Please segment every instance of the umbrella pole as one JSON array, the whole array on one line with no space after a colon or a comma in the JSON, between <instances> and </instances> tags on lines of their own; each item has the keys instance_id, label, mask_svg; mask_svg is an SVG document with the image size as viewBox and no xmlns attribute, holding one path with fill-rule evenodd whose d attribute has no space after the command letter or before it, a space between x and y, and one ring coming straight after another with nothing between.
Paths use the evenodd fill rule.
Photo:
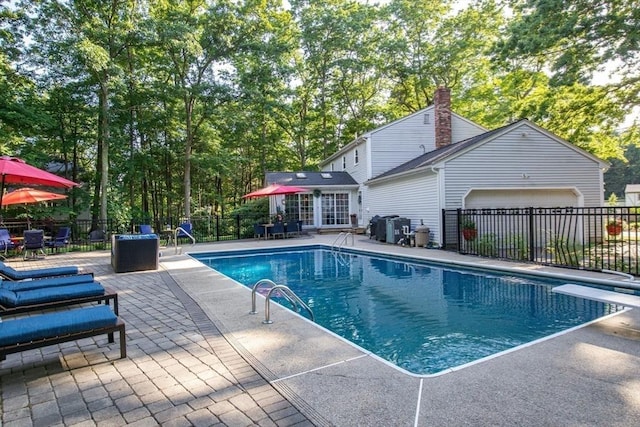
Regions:
<instances>
[{"instance_id":1,"label":"umbrella pole","mask_svg":"<svg viewBox=\"0 0 640 427\"><path fill-rule=\"evenodd\" d=\"M2 200L4 196L5 180L5 176L3 173L2 178L2 179L0 187L0 211L2 208ZM1 217L0 215L0 219L1 221Z\"/></svg>"}]
</instances>

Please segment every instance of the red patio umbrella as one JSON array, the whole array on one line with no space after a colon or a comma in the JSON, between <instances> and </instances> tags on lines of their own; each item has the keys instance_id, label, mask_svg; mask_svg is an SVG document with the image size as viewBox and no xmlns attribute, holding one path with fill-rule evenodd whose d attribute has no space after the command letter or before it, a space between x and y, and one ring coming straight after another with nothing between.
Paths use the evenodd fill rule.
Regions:
<instances>
[{"instance_id":1,"label":"red patio umbrella","mask_svg":"<svg viewBox=\"0 0 640 427\"><path fill-rule=\"evenodd\" d=\"M67 197L66 195L50 192L28 188L23 188L12 191L3 197L3 205L20 204L26 204L47 201L63 199Z\"/></svg>"},{"instance_id":2,"label":"red patio umbrella","mask_svg":"<svg viewBox=\"0 0 640 427\"><path fill-rule=\"evenodd\" d=\"M2 199L3 205L20 204L25 204L25 208L27 217L27 223L29 230L31 227L28 209L26 209L26 204L55 200L65 199L67 196L61 194L29 188L22 188L13 191L5 195Z\"/></svg>"},{"instance_id":3,"label":"red patio umbrella","mask_svg":"<svg viewBox=\"0 0 640 427\"><path fill-rule=\"evenodd\" d=\"M35 167L27 164L24 160L18 158L6 156L0 156L0 173L1 177L0 190L0 209L4 202L2 198L6 184L30 184L54 187L70 188L79 184L64 178Z\"/></svg>"},{"instance_id":4,"label":"red patio umbrella","mask_svg":"<svg viewBox=\"0 0 640 427\"><path fill-rule=\"evenodd\" d=\"M268 186L244 195L243 198L258 197L277 195L295 194L298 193L308 191L307 189L301 187L281 185L282 184L272 184Z\"/></svg>"}]
</instances>

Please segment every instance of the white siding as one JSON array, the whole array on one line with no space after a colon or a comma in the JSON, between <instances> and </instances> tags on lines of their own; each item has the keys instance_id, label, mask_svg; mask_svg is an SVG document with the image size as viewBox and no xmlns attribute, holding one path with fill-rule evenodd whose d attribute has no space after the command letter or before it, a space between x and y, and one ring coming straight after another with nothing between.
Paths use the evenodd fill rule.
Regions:
<instances>
[{"instance_id":1,"label":"white siding","mask_svg":"<svg viewBox=\"0 0 640 427\"><path fill-rule=\"evenodd\" d=\"M401 180L394 180L377 185L368 187L368 197L365 203L366 223L374 216L398 215L410 219L412 229L419 225L422 220L438 240L440 224L440 215L438 203L437 178L435 174L415 175Z\"/></svg>"},{"instance_id":2,"label":"white siding","mask_svg":"<svg viewBox=\"0 0 640 427\"><path fill-rule=\"evenodd\" d=\"M372 165L372 178L417 157L423 153L435 150L435 132L433 106L421 111L371 133ZM457 142L484 133L485 129L452 113L452 141ZM424 123L424 115L429 115L428 124Z\"/></svg>"},{"instance_id":3,"label":"white siding","mask_svg":"<svg viewBox=\"0 0 640 427\"><path fill-rule=\"evenodd\" d=\"M479 126L473 123L454 114L452 116L452 142L459 142L468 139L486 132L486 130Z\"/></svg>"},{"instance_id":4,"label":"white siding","mask_svg":"<svg viewBox=\"0 0 640 427\"><path fill-rule=\"evenodd\" d=\"M584 206L601 206L603 202L600 165L595 161L579 153L533 128L527 125L515 128L510 131L447 162L443 171L446 178L445 204L448 209L461 207L462 199L471 188L560 188L575 187L584 197Z\"/></svg>"},{"instance_id":5,"label":"white siding","mask_svg":"<svg viewBox=\"0 0 640 427\"><path fill-rule=\"evenodd\" d=\"M371 172L373 177L413 159L426 152L432 151L435 147L433 111L432 107L421 112L405 118L371 133L370 137L371 147ZM429 124L424 124L424 114L430 114Z\"/></svg>"}]
</instances>

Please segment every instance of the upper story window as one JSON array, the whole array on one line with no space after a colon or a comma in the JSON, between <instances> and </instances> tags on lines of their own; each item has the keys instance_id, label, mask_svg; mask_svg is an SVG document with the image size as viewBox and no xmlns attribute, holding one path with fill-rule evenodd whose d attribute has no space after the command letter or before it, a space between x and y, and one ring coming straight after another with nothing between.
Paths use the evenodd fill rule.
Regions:
<instances>
[{"instance_id":1,"label":"upper story window","mask_svg":"<svg viewBox=\"0 0 640 427\"><path fill-rule=\"evenodd\" d=\"M330 169L332 171L334 171L334 164L332 161Z\"/></svg>"},{"instance_id":2,"label":"upper story window","mask_svg":"<svg viewBox=\"0 0 640 427\"><path fill-rule=\"evenodd\" d=\"M359 154L357 149L355 149L354 154L354 165L357 165L359 162Z\"/></svg>"},{"instance_id":3,"label":"upper story window","mask_svg":"<svg viewBox=\"0 0 640 427\"><path fill-rule=\"evenodd\" d=\"M342 159L342 169L343 171L346 170L346 156L343 156Z\"/></svg>"}]
</instances>

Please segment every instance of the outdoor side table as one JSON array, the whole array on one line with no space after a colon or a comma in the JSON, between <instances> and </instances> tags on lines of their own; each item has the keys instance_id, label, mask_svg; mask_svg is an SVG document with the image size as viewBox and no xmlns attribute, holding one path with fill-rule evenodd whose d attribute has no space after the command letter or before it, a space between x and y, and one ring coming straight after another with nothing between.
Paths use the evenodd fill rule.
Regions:
<instances>
[{"instance_id":1,"label":"outdoor side table","mask_svg":"<svg viewBox=\"0 0 640 427\"><path fill-rule=\"evenodd\" d=\"M111 265L116 273L149 270L157 270L159 261L159 237L155 234L140 234L136 235L130 234L112 235Z\"/></svg>"}]
</instances>

